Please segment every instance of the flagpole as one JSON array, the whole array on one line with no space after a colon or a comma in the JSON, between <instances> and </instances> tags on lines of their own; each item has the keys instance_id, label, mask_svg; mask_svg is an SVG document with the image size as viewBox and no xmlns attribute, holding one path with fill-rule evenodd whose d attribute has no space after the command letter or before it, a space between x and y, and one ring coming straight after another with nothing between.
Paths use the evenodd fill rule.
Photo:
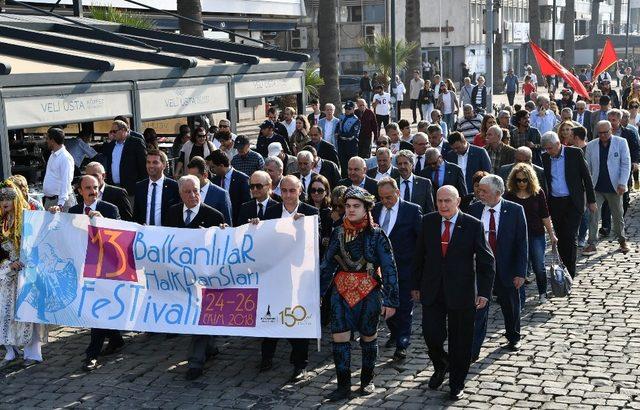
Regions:
<instances>
[{"instance_id":1,"label":"flagpole","mask_svg":"<svg viewBox=\"0 0 640 410\"><path fill-rule=\"evenodd\" d=\"M625 55L626 65L629 66L629 40L630 18L630 0L628 0L627 3L627 19L626 24L625 45Z\"/></svg>"},{"instance_id":2,"label":"flagpole","mask_svg":"<svg viewBox=\"0 0 640 410\"><path fill-rule=\"evenodd\" d=\"M494 25L493 4L493 0L486 0L486 40L485 63L485 78L487 90L486 113L492 113L493 109L492 101L493 91L493 63L492 59L493 55L493 43Z\"/></svg>"}]
</instances>

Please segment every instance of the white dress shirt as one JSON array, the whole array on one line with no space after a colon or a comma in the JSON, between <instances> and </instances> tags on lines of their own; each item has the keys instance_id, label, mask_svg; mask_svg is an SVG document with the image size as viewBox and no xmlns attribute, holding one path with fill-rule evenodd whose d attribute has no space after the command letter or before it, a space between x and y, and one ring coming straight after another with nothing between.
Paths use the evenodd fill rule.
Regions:
<instances>
[{"instance_id":1,"label":"white dress shirt","mask_svg":"<svg viewBox=\"0 0 640 410\"><path fill-rule=\"evenodd\" d=\"M91 205L87 205L84 201L82 211L84 215L85 211L85 210L88 206L92 211L96 211L96 207L97 207L98 200L96 198Z\"/></svg>"},{"instance_id":2,"label":"white dress shirt","mask_svg":"<svg viewBox=\"0 0 640 410\"><path fill-rule=\"evenodd\" d=\"M374 179L377 181L379 181L383 178L387 177L391 177L390 174L392 168L390 167L386 172L382 173L379 171L379 167Z\"/></svg>"},{"instance_id":3,"label":"white dress shirt","mask_svg":"<svg viewBox=\"0 0 640 410\"><path fill-rule=\"evenodd\" d=\"M201 204L205 202L204 201L208 192L211 183L207 181L204 181L207 183L201 187L200 190L200 202Z\"/></svg>"},{"instance_id":4,"label":"white dress shirt","mask_svg":"<svg viewBox=\"0 0 640 410\"><path fill-rule=\"evenodd\" d=\"M71 183L73 179L74 169L74 162L73 158L63 145L57 151L52 152L47 162L46 171L43 183L44 196L58 196L57 205L63 206L72 194L72 190Z\"/></svg>"},{"instance_id":5,"label":"white dress shirt","mask_svg":"<svg viewBox=\"0 0 640 410\"><path fill-rule=\"evenodd\" d=\"M485 237L488 242L489 238L490 216L491 214L489 210L494 209L495 210L494 215L496 235L496 240L499 230L499 226L501 205L502 201L500 201L493 207L489 207L485 205L483 211L481 220L484 226L485 233Z\"/></svg>"},{"instance_id":6,"label":"white dress shirt","mask_svg":"<svg viewBox=\"0 0 640 410\"><path fill-rule=\"evenodd\" d=\"M451 222L449 235L450 233L450 238L452 238L455 226L459 212L458 212L448 220ZM446 218L442 217L441 220L441 235L443 234L446 228L446 226L444 222L446 221Z\"/></svg>"},{"instance_id":7,"label":"white dress shirt","mask_svg":"<svg viewBox=\"0 0 640 410\"><path fill-rule=\"evenodd\" d=\"M585 112L579 113L581 112L577 112L576 116L576 120L579 124L584 125L584 118Z\"/></svg>"},{"instance_id":8,"label":"white dress shirt","mask_svg":"<svg viewBox=\"0 0 640 410\"><path fill-rule=\"evenodd\" d=\"M288 133L288 137L292 137L291 136L294 132L296 128L296 120L294 119L292 119L290 123L285 122L287 121L282 121L281 124L286 128Z\"/></svg>"},{"instance_id":9,"label":"white dress shirt","mask_svg":"<svg viewBox=\"0 0 640 410\"><path fill-rule=\"evenodd\" d=\"M405 181L401 176L399 184L400 194L400 198L404 199L405 195L406 184L403 182ZM406 181L410 182L409 183L409 197L411 198L412 191L414 178L414 174L412 173Z\"/></svg>"},{"instance_id":10,"label":"white dress shirt","mask_svg":"<svg viewBox=\"0 0 640 410\"><path fill-rule=\"evenodd\" d=\"M468 147L466 152L462 155L457 154L457 164L461 169L463 173L464 178L466 178L466 166L467 166L469 150L470 148Z\"/></svg>"},{"instance_id":11,"label":"white dress shirt","mask_svg":"<svg viewBox=\"0 0 640 410\"><path fill-rule=\"evenodd\" d=\"M195 218L199 211L200 207L200 203L198 203L195 207L189 208L185 205L183 205L183 219L186 225L186 223L188 215L187 211L190 209L191 211L191 218L189 222L193 221L194 217Z\"/></svg>"},{"instance_id":12,"label":"white dress shirt","mask_svg":"<svg viewBox=\"0 0 640 410\"><path fill-rule=\"evenodd\" d=\"M262 207L263 212L263 216L266 211L269 199L269 197L267 197L264 201L260 202L256 200L256 215L258 215L260 211L260 204L262 204L263 208Z\"/></svg>"},{"instance_id":13,"label":"white dress shirt","mask_svg":"<svg viewBox=\"0 0 640 410\"><path fill-rule=\"evenodd\" d=\"M386 218L388 213L390 213L389 223L385 231L387 235L391 232L396 222L398 213L399 205L400 200L397 200L393 207L391 208L382 207L380 218L379 222L382 229L382 225Z\"/></svg>"},{"instance_id":14,"label":"white dress shirt","mask_svg":"<svg viewBox=\"0 0 640 410\"><path fill-rule=\"evenodd\" d=\"M233 169L232 167L229 167L229 169L225 175L224 178L224 189L229 192L231 181L232 177Z\"/></svg>"},{"instance_id":15,"label":"white dress shirt","mask_svg":"<svg viewBox=\"0 0 640 410\"><path fill-rule=\"evenodd\" d=\"M301 175L300 176L300 180L302 184L303 192L308 193L309 185L311 181L311 173L310 173L305 176Z\"/></svg>"},{"instance_id":16,"label":"white dress shirt","mask_svg":"<svg viewBox=\"0 0 640 410\"><path fill-rule=\"evenodd\" d=\"M283 203L282 208L282 212L281 217L284 218L288 217L292 217L298 213L298 211L299 203L296 207L293 211L294 212L289 213Z\"/></svg>"},{"instance_id":17,"label":"white dress shirt","mask_svg":"<svg viewBox=\"0 0 640 410\"><path fill-rule=\"evenodd\" d=\"M420 169L423 170L425 169L425 164L426 158L424 154L422 155L417 155L416 153L416 163L414 166L414 172L418 164L419 163L421 167Z\"/></svg>"},{"instance_id":18,"label":"white dress shirt","mask_svg":"<svg viewBox=\"0 0 640 410\"><path fill-rule=\"evenodd\" d=\"M320 174L320 172L322 165L322 159L318 157L318 159L315 167L312 171L318 174Z\"/></svg>"},{"instance_id":19,"label":"white dress shirt","mask_svg":"<svg viewBox=\"0 0 640 410\"><path fill-rule=\"evenodd\" d=\"M280 185L282 181L282 178L280 178L280 179L275 187L272 191L275 195L281 196L281 192Z\"/></svg>"},{"instance_id":20,"label":"white dress shirt","mask_svg":"<svg viewBox=\"0 0 640 410\"><path fill-rule=\"evenodd\" d=\"M153 210L155 217L155 226L161 226L162 193L163 189L164 179L164 175L155 182L156 186L155 209ZM154 181L149 180L147 200L146 219L145 219L147 226L150 222L151 202L153 189L153 185Z\"/></svg>"}]
</instances>

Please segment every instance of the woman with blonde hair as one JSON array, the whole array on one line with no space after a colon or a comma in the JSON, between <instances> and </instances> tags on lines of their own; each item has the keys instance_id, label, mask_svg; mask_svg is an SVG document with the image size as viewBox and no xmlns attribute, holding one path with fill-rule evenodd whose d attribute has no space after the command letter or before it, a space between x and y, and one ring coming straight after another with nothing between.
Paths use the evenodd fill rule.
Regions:
<instances>
[{"instance_id":1,"label":"woman with blonde hair","mask_svg":"<svg viewBox=\"0 0 640 410\"><path fill-rule=\"evenodd\" d=\"M527 225L529 249L529 259L535 273L540 303L547 303L547 280L544 261L546 244L545 235L546 230L554 247L558 240L554 233L545 194L541 188L535 170L528 163L518 163L512 169L507 180L507 191L503 197L508 200L520 204L524 209ZM521 298L525 296L521 292Z\"/></svg>"},{"instance_id":2,"label":"woman with blonde hair","mask_svg":"<svg viewBox=\"0 0 640 410\"><path fill-rule=\"evenodd\" d=\"M562 145L567 146L571 146L572 136L572 128L576 125L571 121L564 121L558 125L558 135L560 139Z\"/></svg>"}]
</instances>

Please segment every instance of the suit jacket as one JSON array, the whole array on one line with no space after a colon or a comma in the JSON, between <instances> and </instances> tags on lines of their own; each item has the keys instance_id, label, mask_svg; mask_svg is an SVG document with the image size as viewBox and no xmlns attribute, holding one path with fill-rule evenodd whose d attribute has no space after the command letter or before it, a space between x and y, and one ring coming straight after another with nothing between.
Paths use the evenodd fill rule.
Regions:
<instances>
[{"instance_id":1,"label":"suit jacket","mask_svg":"<svg viewBox=\"0 0 640 410\"><path fill-rule=\"evenodd\" d=\"M442 138L444 139L442 143L441 154L444 160L445 159L446 159L448 155L451 150L451 148L450 146L444 137ZM454 162L455 163L458 161Z\"/></svg>"},{"instance_id":2,"label":"suit jacket","mask_svg":"<svg viewBox=\"0 0 640 410\"><path fill-rule=\"evenodd\" d=\"M257 212L257 205L255 200L251 199L241 205L238 217L238 226L245 224L250 220L258 217ZM280 203L270 198L268 198L267 208L269 208ZM264 211L266 216L266 208Z\"/></svg>"},{"instance_id":3,"label":"suit jacket","mask_svg":"<svg viewBox=\"0 0 640 410\"><path fill-rule=\"evenodd\" d=\"M486 108L487 98L487 87L483 86L481 93L481 102L478 106L477 101L477 94L479 88L477 84L473 89L471 95L471 103L473 107L476 112L480 109L482 109Z\"/></svg>"},{"instance_id":4,"label":"suit jacket","mask_svg":"<svg viewBox=\"0 0 640 410\"><path fill-rule=\"evenodd\" d=\"M620 137L626 140L629 148L631 163L640 163L640 142L638 132L630 127L627 128L623 127L621 129Z\"/></svg>"},{"instance_id":5,"label":"suit jacket","mask_svg":"<svg viewBox=\"0 0 640 410\"><path fill-rule=\"evenodd\" d=\"M205 204L201 204L198 213L193 216L189 224L185 225L184 221L183 206L184 206L182 202L172 205L168 212L168 226L182 228L207 228L219 226L220 224L224 223L224 216L218 211Z\"/></svg>"},{"instance_id":6,"label":"suit jacket","mask_svg":"<svg viewBox=\"0 0 640 410\"><path fill-rule=\"evenodd\" d=\"M338 166L338 170L340 170L340 163L337 151L334 145L322 139L317 145L311 143L310 145L314 146L317 152L318 157L322 158L323 160L327 160L332 162Z\"/></svg>"},{"instance_id":7,"label":"suit jacket","mask_svg":"<svg viewBox=\"0 0 640 410\"><path fill-rule=\"evenodd\" d=\"M467 194L467 189L464 176L460 167L455 164L445 161L445 174L443 182L443 185L453 185L458 191L461 198ZM437 187L433 189L434 201L437 193L438 183L433 181L433 171L430 167L426 167L421 171L421 176L429 179L434 187Z\"/></svg>"},{"instance_id":8,"label":"suit jacket","mask_svg":"<svg viewBox=\"0 0 640 410\"><path fill-rule=\"evenodd\" d=\"M397 267L400 280L405 280L408 286L415 267L415 248L418 236L420 232L420 225L422 217L422 212L418 205L399 199L398 211L395 223L388 235L392 245L393 254ZM372 216L375 222L381 225L384 217L383 210L383 205L379 202L374 207L372 211Z\"/></svg>"},{"instance_id":9,"label":"suit jacket","mask_svg":"<svg viewBox=\"0 0 640 410\"><path fill-rule=\"evenodd\" d=\"M592 112L589 110L584 109L586 110L583 113L583 123L582 125L586 128L587 132L587 140L591 140L593 135L592 118ZM577 122L577 111L573 111L573 114L572 119Z\"/></svg>"},{"instance_id":10,"label":"suit jacket","mask_svg":"<svg viewBox=\"0 0 640 410\"><path fill-rule=\"evenodd\" d=\"M232 216L233 225L237 226L237 219L241 205L251 199L249 187L249 177L245 174L237 170L233 169L229 189L229 194L231 202ZM219 186L220 178L216 175L212 176L213 183Z\"/></svg>"},{"instance_id":11,"label":"suit jacket","mask_svg":"<svg viewBox=\"0 0 640 410\"><path fill-rule=\"evenodd\" d=\"M543 191L547 194L548 192L547 180L545 176L545 173L543 168L539 166L534 164L530 164L535 171L540 185ZM507 164L500 167L498 171L498 176L502 177L506 187L507 180L512 170L516 163L510 163L512 164Z\"/></svg>"},{"instance_id":12,"label":"suit jacket","mask_svg":"<svg viewBox=\"0 0 640 410\"><path fill-rule=\"evenodd\" d=\"M300 199L301 201L305 201L308 197L308 188L309 188L311 184L311 180L318 174L312 171L311 170L309 178L309 181L306 187L303 184L303 191L301 192ZM291 175L295 176L302 181L300 172L295 172Z\"/></svg>"},{"instance_id":13,"label":"suit jacket","mask_svg":"<svg viewBox=\"0 0 640 410\"><path fill-rule=\"evenodd\" d=\"M565 158L565 178L569 191L571 200L576 209L581 213L585 207L585 195L587 203L595 203L595 197L592 180L585 160L581 149L573 147L563 147ZM542 156L543 167L549 192L549 197L553 196L551 168L551 159L548 153L544 152Z\"/></svg>"},{"instance_id":14,"label":"suit jacket","mask_svg":"<svg viewBox=\"0 0 640 410\"><path fill-rule=\"evenodd\" d=\"M524 212L524 208L520 205L502 198L498 227L495 260L497 278L504 287L513 288L513 279L516 277L525 277L527 272L528 262L528 240L526 218ZM469 214L481 220L485 205L479 201L469 207Z\"/></svg>"},{"instance_id":15,"label":"suit jacket","mask_svg":"<svg viewBox=\"0 0 640 410\"><path fill-rule=\"evenodd\" d=\"M606 164L611 184L614 190L620 185L624 186L626 191L631 171L631 162L629 148L626 140L622 137L612 136L610 141ZM599 139L594 139L587 144L585 157L588 168L591 174L591 179L595 187L598 181L600 169L600 146Z\"/></svg>"},{"instance_id":16,"label":"suit jacket","mask_svg":"<svg viewBox=\"0 0 640 410\"><path fill-rule=\"evenodd\" d=\"M380 128L377 123L377 120L375 114L372 109L365 108L365 110L360 113L357 109L355 112L356 116L360 119L361 125L360 132L358 140L360 146L371 146L372 140L374 141L378 139Z\"/></svg>"},{"instance_id":17,"label":"suit jacket","mask_svg":"<svg viewBox=\"0 0 640 410\"><path fill-rule=\"evenodd\" d=\"M203 197L203 202L209 206L217 210L223 215L225 223L231 225L233 224L233 220L231 211L232 207L230 198L229 193L220 187L210 182L205 199Z\"/></svg>"},{"instance_id":18,"label":"suit jacket","mask_svg":"<svg viewBox=\"0 0 640 410\"><path fill-rule=\"evenodd\" d=\"M600 120L601 110L591 111L591 117L590 122L591 130L590 128L591 134L592 139L594 137L592 136L597 136L596 126L597 124ZM607 119L607 116L605 112L605 118L603 119Z\"/></svg>"},{"instance_id":19,"label":"suit jacket","mask_svg":"<svg viewBox=\"0 0 640 410\"><path fill-rule=\"evenodd\" d=\"M106 218L120 220L120 215L118 209L115 205L103 200L98 200L96 207L96 211L101 212L102 216ZM81 202L73 206L69 209L68 213L73 214L84 214L84 210L85 206L84 201Z\"/></svg>"},{"instance_id":20,"label":"suit jacket","mask_svg":"<svg viewBox=\"0 0 640 410\"><path fill-rule=\"evenodd\" d=\"M110 203L117 207L121 218L126 221L133 221L133 212L132 205L129 200L127 192L125 189L107 184L105 182L104 191L102 197L102 201ZM82 201L78 201L79 203Z\"/></svg>"},{"instance_id":21,"label":"suit jacket","mask_svg":"<svg viewBox=\"0 0 640 410\"><path fill-rule=\"evenodd\" d=\"M161 220L161 226L168 226L168 212L169 208L180 201L179 191L177 182L175 180L165 177L162 189ZM146 223L147 201L149 186L149 177L136 184L133 214L133 221L142 225Z\"/></svg>"},{"instance_id":22,"label":"suit jacket","mask_svg":"<svg viewBox=\"0 0 640 410\"><path fill-rule=\"evenodd\" d=\"M391 178L396 179L400 178L400 175L398 169L392 165L389 173ZM376 176L378 171L378 167L374 167L374 168L369 169L366 171L366 175L374 180Z\"/></svg>"},{"instance_id":23,"label":"suit jacket","mask_svg":"<svg viewBox=\"0 0 640 410\"><path fill-rule=\"evenodd\" d=\"M473 176L476 172L481 170L489 172L491 171L491 164L490 159L486 150L480 147L469 144L465 174L465 182L468 189L473 186L472 180ZM449 162L458 165L458 156L456 152L451 149L444 158Z\"/></svg>"},{"instance_id":24,"label":"suit jacket","mask_svg":"<svg viewBox=\"0 0 640 410\"><path fill-rule=\"evenodd\" d=\"M330 185L331 189L337 186L341 178L339 168L337 164L329 160L323 159L321 165L320 171L319 173L325 177L328 181Z\"/></svg>"},{"instance_id":25,"label":"suit jacket","mask_svg":"<svg viewBox=\"0 0 640 410\"><path fill-rule=\"evenodd\" d=\"M435 210L434 205L434 200L433 187L431 182L429 179L413 174L413 183L411 189L411 202L417 205L421 208L423 214L426 214ZM400 177L395 179L399 187L402 182Z\"/></svg>"},{"instance_id":26,"label":"suit jacket","mask_svg":"<svg viewBox=\"0 0 640 410\"><path fill-rule=\"evenodd\" d=\"M146 147L138 138L129 136L125 140L119 167L120 169L120 186L125 189L129 195L133 195L136 187L137 182L147 177L146 164ZM106 162L105 166L107 174L107 183L114 185L111 172L112 162L112 155L116 142L113 140L105 145L103 152L106 158Z\"/></svg>"},{"instance_id":27,"label":"suit jacket","mask_svg":"<svg viewBox=\"0 0 640 410\"><path fill-rule=\"evenodd\" d=\"M312 126L317 125L315 119L314 113L312 111L307 117L310 126ZM320 119L325 117L325 113L323 112L321 112L319 116L319 120Z\"/></svg>"},{"instance_id":28,"label":"suit jacket","mask_svg":"<svg viewBox=\"0 0 640 410\"><path fill-rule=\"evenodd\" d=\"M283 205L281 202L272 206L268 206L265 212L265 220L269 220L278 219L282 217ZM318 215L319 213L318 209L314 207L303 202L299 202L298 209L298 213L308 216Z\"/></svg>"},{"instance_id":29,"label":"suit jacket","mask_svg":"<svg viewBox=\"0 0 640 410\"><path fill-rule=\"evenodd\" d=\"M379 200L378 196L377 187L377 181L365 175L364 185L364 189L371 194L375 196L376 200ZM352 181L348 178L345 178L339 181L338 186L344 186L349 187L353 185Z\"/></svg>"},{"instance_id":30,"label":"suit jacket","mask_svg":"<svg viewBox=\"0 0 640 410\"><path fill-rule=\"evenodd\" d=\"M412 289L421 291L421 300L423 305L430 306L437 304L440 290L444 291L446 308L451 309L474 309L476 295L490 299L495 273L495 262L494 257L485 238L483 225L481 221L460 211L458 215L450 238L446 255L442 255L441 247L442 235L442 217L436 211L422 217L421 231L418 237L415 251L415 268L412 280Z\"/></svg>"},{"instance_id":31,"label":"suit jacket","mask_svg":"<svg viewBox=\"0 0 640 410\"><path fill-rule=\"evenodd\" d=\"M401 139L399 149L402 150L408 150L412 152L414 152L414 147L412 143L402 140Z\"/></svg>"}]
</instances>

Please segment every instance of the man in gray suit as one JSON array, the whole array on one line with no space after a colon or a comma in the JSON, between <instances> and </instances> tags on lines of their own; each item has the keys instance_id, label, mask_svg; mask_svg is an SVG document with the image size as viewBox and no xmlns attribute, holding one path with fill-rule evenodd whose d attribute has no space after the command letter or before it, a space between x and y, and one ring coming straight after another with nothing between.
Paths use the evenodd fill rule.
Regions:
<instances>
[{"instance_id":1,"label":"man in gray suit","mask_svg":"<svg viewBox=\"0 0 640 410\"><path fill-rule=\"evenodd\" d=\"M511 171L516 163L526 163L533 167L536 173L540 186L547 195L547 184L543 168L532 163L532 153L531 149L525 146L522 146L518 148L517 147L514 157L515 162L510 164L502 165L498 171L498 176L500 176L506 184L509 175Z\"/></svg>"},{"instance_id":2,"label":"man in gray suit","mask_svg":"<svg viewBox=\"0 0 640 410\"><path fill-rule=\"evenodd\" d=\"M433 194L432 184L429 179L415 175L413 172L416 156L411 150L401 150L396 155L397 166L400 176L396 179L400 192L400 197L405 201L413 203L420 206L422 213L426 214L434 211Z\"/></svg>"}]
</instances>

